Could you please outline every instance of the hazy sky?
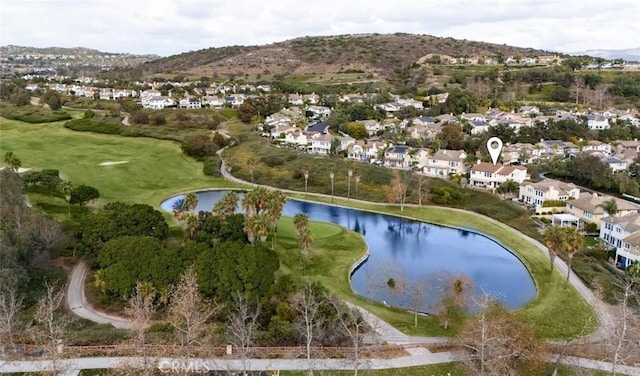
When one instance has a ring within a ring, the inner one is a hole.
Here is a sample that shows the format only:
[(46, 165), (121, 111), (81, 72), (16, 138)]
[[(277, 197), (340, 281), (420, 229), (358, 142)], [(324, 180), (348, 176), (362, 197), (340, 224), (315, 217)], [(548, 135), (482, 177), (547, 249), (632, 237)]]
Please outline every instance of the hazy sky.
[(0, 45), (12, 44), (39, 47), (87, 47), (109, 52), (153, 53), (163, 56), (211, 47), (265, 44), (303, 36), (329, 35), (355, 33), (385, 33), (404, 32), (482, 41), (563, 52), (574, 52), (595, 49), (620, 49), (640, 47), (640, 0), (360, 0), (126, 0), (0, 0)]

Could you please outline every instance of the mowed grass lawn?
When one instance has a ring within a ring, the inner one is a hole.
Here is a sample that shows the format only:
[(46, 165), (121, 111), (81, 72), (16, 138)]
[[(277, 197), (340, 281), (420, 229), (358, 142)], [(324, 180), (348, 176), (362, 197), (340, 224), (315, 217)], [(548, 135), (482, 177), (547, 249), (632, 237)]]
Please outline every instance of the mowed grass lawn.
[[(12, 151), (21, 159), (23, 168), (42, 169), (58, 169), (64, 179), (71, 181), (74, 186), (82, 184), (95, 186), (101, 193), (100, 204), (116, 201), (132, 203), (143, 203), (158, 207), (162, 200), (174, 194), (189, 190), (228, 185), (223, 179), (205, 176), (202, 171), (202, 163), (185, 156), (181, 151), (178, 143), (147, 138), (132, 138), (83, 132), (74, 132), (63, 127), (64, 122), (44, 124), (28, 124), (16, 121), (1, 119), (0, 124), (0, 150), (3, 155), (8, 151)], [(108, 165), (99, 165), (105, 162), (123, 162), (127, 163)]]

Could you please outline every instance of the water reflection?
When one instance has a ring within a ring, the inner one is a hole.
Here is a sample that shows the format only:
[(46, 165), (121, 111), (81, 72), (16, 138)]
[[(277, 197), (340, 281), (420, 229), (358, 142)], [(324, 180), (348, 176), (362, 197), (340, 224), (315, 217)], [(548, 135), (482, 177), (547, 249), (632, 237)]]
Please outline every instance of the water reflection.
[[(443, 227), (382, 214), (302, 201), (288, 200), (282, 215), (291, 216), (301, 212), (307, 214), (312, 220), (330, 222), (346, 227), (363, 235), (370, 250), (369, 260), (355, 271), (351, 279), (352, 286), (357, 293), (389, 304), (409, 308), (413, 290), (424, 290), (424, 298), (417, 309), (423, 312), (432, 312), (442, 290), (441, 276), (463, 274), (472, 281), (477, 295), (483, 290), (498, 298), (510, 309), (520, 308), (536, 296), (535, 285), (530, 275), (520, 260), (495, 241), (468, 230)], [(197, 210), (209, 211), (226, 192), (222, 191), (208, 191), (198, 193), (199, 200)], [(163, 210), (171, 211), (172, 203), (183, 196), (176, 196), (162, 203)], [(388, 284), (390, 278), (403, 284), (402, 289), (390, 288)], [(423, 284), (427, 287), (421, 289), (416, 287)]]

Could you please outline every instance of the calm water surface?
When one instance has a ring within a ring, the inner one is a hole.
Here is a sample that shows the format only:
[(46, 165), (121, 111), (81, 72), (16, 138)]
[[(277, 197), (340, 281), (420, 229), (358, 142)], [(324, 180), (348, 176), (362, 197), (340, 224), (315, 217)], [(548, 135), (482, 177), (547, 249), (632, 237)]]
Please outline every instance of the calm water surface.
[[(441, 293), (441, 282), (453, 275), (464, 274), (473, 282), (475, 293), (479, 294), (484, 290), (501, 301), (510, 309), (520, 308), (535, 298), (536, 288), (529, 272), (519, 259), (498, 243), (482, 235), (466, 230), (449, 228), (376, 213), (290, 199), (284, 207), (283, 215), (292, 216), (298, 213), (305, 213), (313, 220), (333, 223), (346, 227), (363, 235), (370, 249), (370, 258), (354, 272), (351, 281), (353, 289), (359, 294), (394, 306), (412, 307), (411, 298), (413, 288), (420, 292), (420, 311), (432, 313)], [(198, 211), (211, 211), (213, 205), (223, 197), (226, 191), (204, 191), (198, 193)], [(165, 211), (171, 211), (174, 202), (185, 196), (179, 195), (166, 200), (161, 206)], [(389, 288), (387, 282), (392, 277), (397, 283), (394, 289)]]

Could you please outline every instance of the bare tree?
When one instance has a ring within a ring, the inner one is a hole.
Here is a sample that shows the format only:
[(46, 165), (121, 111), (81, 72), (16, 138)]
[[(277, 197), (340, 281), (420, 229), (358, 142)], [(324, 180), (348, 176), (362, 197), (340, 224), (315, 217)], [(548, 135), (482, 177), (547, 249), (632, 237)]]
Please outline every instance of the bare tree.
[(353, 351), (352, 354), (352, 364), (354, 371), (354, 376), (358, 375), (362, 360), (361, 347), (366, 337), (372, 335), (372, 329), (364, 319), (357, 308), (344, 303), (335, 297), (327, 297), (328, 300), (334, 308), (336, 310), (338, 322), (340, 327), (351, 342)]
[(313, 365), (311, 359), (311, 347), (318, 336), (324, 321), (324, 317), (322, 316), (320, 311), (322, 302), (316, 294), (312, 285), (306, 284), (294, 298), (294, 306), (299, 315), (299, 319), (296, 326), (297, 330), (305, 340), (306, 354), (308, 365), (307, 375), (313, 375)]
[(634, 299), (638, 304), (638, 293), (635, 286), (640, 282), (640, 266), (636, 263), (630, 270), (629, 274), (620, 284), (622, 291), (617, 298), (619, 302), (615, 308), (616, 312), (616, 321), (609, 346), (611, 349), (612, 376), (617, 374), (616, 368), (618, 364), (624, 364), (630, 356), (640, 354), (640, 331), (638, 327), (640, 323), (637, 312), (630, 306)]
[(408, 186), (407, 181), (406, 173), (402, 172), (398, 170), (393, 170), (393, 178), (387, 190), (387, 199), (392, 203), (396, 203), (400, 204), (401, 211), (403, 211), (407, 193)]
[(151, 321), (151, 319), (156, 310), (154, 303), (154, 301), (156, 294), (155, 290), (151, 284), (138, 282), (133, 293), (128, 301), (128, 305), (125, 309), (125, 314), (129, 316), (132, 324), (131, 327), (137, 345), (139, 349), (143, 349), (145, 345), (145, 332)]
[(476, 316), (468, 322), (459, 337), (459, 343), (470, 351), (470, 356), (465, 359), (464, 363), (468, 375), (530, 375), (544, 365), (547, 358), (545, 344), (537, 338), (531, 328), (485, 293), (475, 302), (480, 310)]
[(233, 306), (228, 318), (226, 328), (227, 339), (231, 345), (235, 348), (239, 355), (243, 366), (243, 374), (246, 374), (247, 368), (247, 360), (250, 354), (251, 347), (254, 341), (256, 332), (258, 328), (258, 320), (260, 313), (260, 307), (258, 303), (254, 304), (246, 297), (237, 292), (233, 298)]
[(0, 289), (0, 346), (4, 343), (13, 344), (13, 334), (16, 324), (17, 316), (22, 307), (22, 297), (18, 296), (16, 286), (2, 286)]
[(204, 333), (206, 322), (217, 312), (217, 307), (213, 304), (204, 300), (200, 293), (195, 272), (190, 267), (182, 276), (180, 283), (176, 286), (171, 294), (168, 309), (168, 320), (180, 335), (182, 345), (187, 347), (188, 352), (192, 343), (198, 343), (199, 337)]
[(54, 374), (58, 369), (58, 360), (60, 356), (61, 348), (69, 320), (67, 316), (56, 312), (61, 306), (64, 296), (64, 289), (59, 288), (54, 286), (48, 282), (45, 282), (45, 294), (38, 302), (34, 316), (34, 325), (29, 329), (35, 341), (43, 346), (44, 350), (51, 356), (52, 364), (52, 370)]
[(414, 326), (417, 327), (418, 325), (418, 316), (426, 298), (428, 286), (425, 282), (417, 281), (412, 284), (409, 296), (409, 301), (408, 308), (414, 312)]
[(449, 327), (451, 320), (462, 315), (467, 309), (472, 290), (472, 281), (465, 275), (458, 275), (444, 274), (437, 277), (440, 282), (442, 291), (440, 300), (438, 301), (436, 309), (436, 314), (439, 318), (442, 326), (446, 329)]

